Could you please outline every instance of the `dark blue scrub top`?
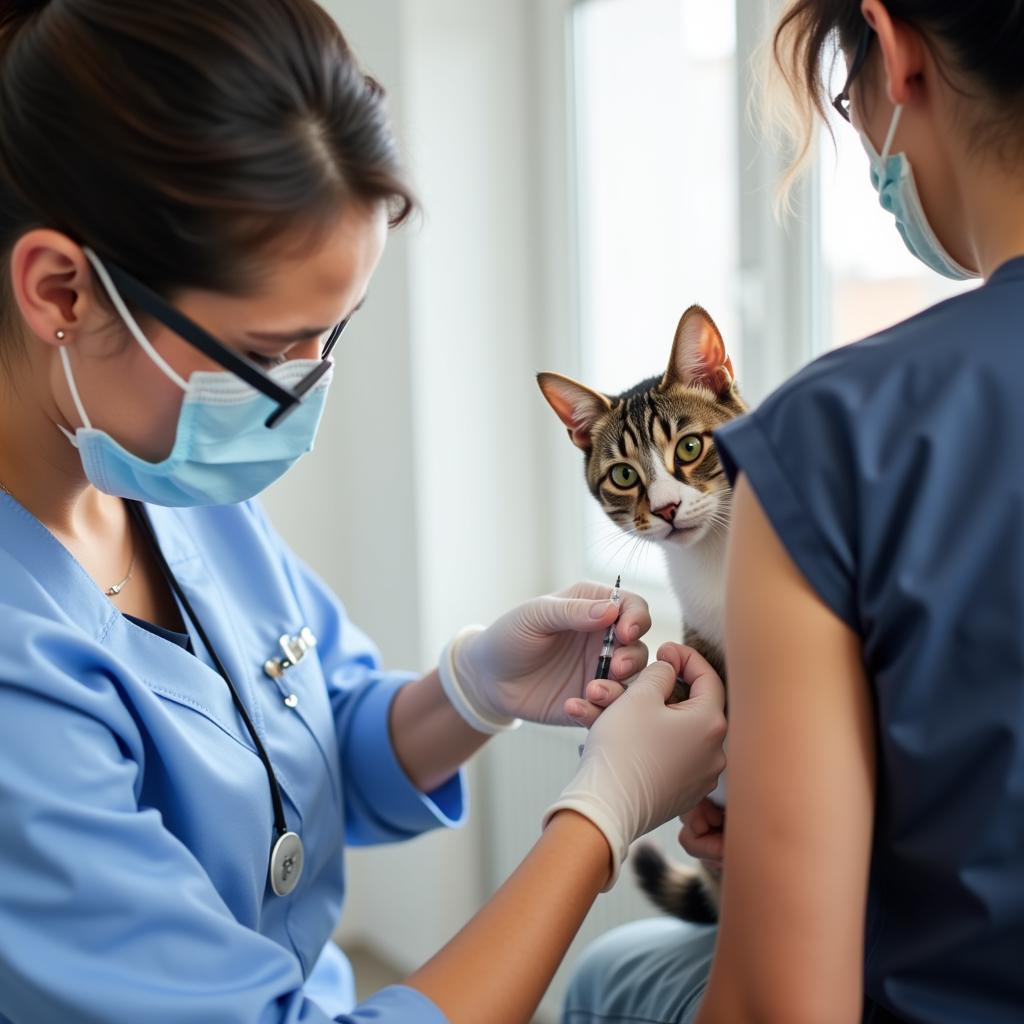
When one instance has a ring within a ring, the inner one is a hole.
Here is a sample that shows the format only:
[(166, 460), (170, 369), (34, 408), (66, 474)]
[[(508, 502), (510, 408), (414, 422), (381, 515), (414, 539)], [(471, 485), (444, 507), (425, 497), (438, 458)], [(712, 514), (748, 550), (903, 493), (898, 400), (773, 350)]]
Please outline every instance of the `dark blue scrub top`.
[(123, 613), (125, 618), (147, 631), (192, 653), (192, 646), (189, 634), (169, 630), (147, 620), (136, 617), (127, 613)]
[(1024, 256), (1002, 266), (982, 288), (947, 301), (886, 332), (820, 357), (756, 409), (714, 435), (731, 480), (743, 471), (791, 557), (824, 602), (859, 635), (876, 708), (878, 739), (878, 795), (865, 950), (866, 994), (880, 1007), (908, 1021), (938, 1024), (1020, 1024), (1024, 1019)]

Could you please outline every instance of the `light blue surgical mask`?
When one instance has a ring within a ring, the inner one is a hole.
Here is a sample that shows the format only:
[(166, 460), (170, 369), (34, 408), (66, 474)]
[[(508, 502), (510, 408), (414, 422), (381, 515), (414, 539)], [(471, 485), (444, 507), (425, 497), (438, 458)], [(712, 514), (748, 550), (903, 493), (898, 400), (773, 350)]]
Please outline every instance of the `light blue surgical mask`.
[(963, 267), (950, 255), (936, 236), (927, 219), (920, 199), (911, 165), (905, 153), (891, 154), (891, 148), (903, 107), (897, 104), (885, 141), (881, 155), (877, 152), (865, 132), (860, 132), (860, 138), (870, 160), (872, 185), (878, 193), (881, 206), (895, 217), (897, 228), (907, 248), (917, 259), (936, 272), (950, 279), (961, 280), (981, 277), (979, 273)]
[[(185, 393), (171, 454), (159, 462), (149, 462), (128, 451), (104, 431), (93, 428), (78, 391), (66, 346), (58, 350), (70, 391), (82, 425), (73, 434), (60, 427), (79, 452), (87, 478), (102, 492), (162, 506), (185, 507), (234, 504), (255, 496), (290, 469), (301, 456), (312, 450), (334, 368), (330, 367), (287, 418), (272, 430), (264, 424), (277, 404), (228, 371), (194, 373), (185, 381), (157, 352), (127, 308), (105, 269), (91, 251), (86, 252), (130, 333), (157, 367)], [(291, 360), (271, 369), (269, 377), (287, 389), (297, 384), (321, 360)]]

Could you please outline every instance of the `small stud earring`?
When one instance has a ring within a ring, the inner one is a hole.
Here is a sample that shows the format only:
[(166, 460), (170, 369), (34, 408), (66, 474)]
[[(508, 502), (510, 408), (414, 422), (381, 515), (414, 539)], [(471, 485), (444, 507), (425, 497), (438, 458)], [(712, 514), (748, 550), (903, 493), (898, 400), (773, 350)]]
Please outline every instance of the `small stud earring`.
[(64, 340), (66, 336), (65, 331), (61, 329), (57, 329), (55, 333), (57, 340)]

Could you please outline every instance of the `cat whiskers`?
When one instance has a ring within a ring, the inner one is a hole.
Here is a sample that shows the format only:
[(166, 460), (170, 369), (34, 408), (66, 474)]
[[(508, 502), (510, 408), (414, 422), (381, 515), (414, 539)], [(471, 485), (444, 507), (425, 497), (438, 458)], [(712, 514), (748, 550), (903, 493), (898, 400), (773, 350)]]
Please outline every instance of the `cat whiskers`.
[(609, 547), (619, 541), (624, 541), (637, 536), (646, 536), (650, 531), (646, 528), (629, 528), (622, 526), (616, 526), (605, 534), (592, 541), (587, 545), (588, 549), (597, 549), (603, 546)]
[(623, 571), (628, 577), (633, 574), (638, 570), (643, 555), (646, 551), (641, 540), (635, 540), (628, 553), (623, 567)]
[(616, 562), (620, 560), (623, 551), (627, 550), (627, 556), (632, 553), (634, 547), (642, 545), (647, 542), (647, 537), (638, 530), (636, 533), (628, 533), (617, 538), (605, 538), (604, 551), (595, 550), (594, 554), (604, 558), (611, 562)]
[(642, 561), (648, 554), (653, 549), (653, 545), (649, 545), (647, 536), (637, 536), (633, 538), (632, 544), (627, 553), (626, 559), (623, 568), (623, 573), (628, 576), (631, 572), (638, 572)]
[(690, 510), (691, 514), (702, 519), (704, 524), (708, 526), (709, 533), (724, 531), (728, 526), (729, 520), (727, 511), (723, 511), (722, 507), (715, 496), (709, 495)]
[(650, 532), (648, 528), (628, 528), (624, 526), (617, 526), (593, 543), (617, 539), (623, 536), (634, 536), (644, 534)]
[[(586, 545), (594, 554), (606, 559), (610, 562), (619, 562), (622, 566), (621, 573), (628, 574), (630, 562), (634, 562), (638, 565), (645, 548), (652, 540), (650, 528), (632, 528), (616, 527), (612, 532)], [(625, 561), (620, 562), (623, 550), (627, 551)]]
[(728, 533), (729, 525), (728, 520), (721, 520), (716, 518), (710, 521), (709, 534), (724, 535)]
[(708, 518), (712, 531), (717, 532), (727, 532), (731, 519), (729, 508), (723, 508), (720, 503), (712, 512)]

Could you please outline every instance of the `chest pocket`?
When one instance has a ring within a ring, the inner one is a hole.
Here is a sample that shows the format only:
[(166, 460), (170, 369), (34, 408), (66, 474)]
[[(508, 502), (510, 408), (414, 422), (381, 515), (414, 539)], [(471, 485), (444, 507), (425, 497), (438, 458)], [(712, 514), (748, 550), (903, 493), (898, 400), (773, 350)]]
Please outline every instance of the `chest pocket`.
[(229, 737), (256, 755), (252, 741), (235, 705), (229, 688), (221, 676), (192, 653), (123, 618), (120, 627), (129, 634), (131, 648), (141, 653), (138, 675), (148, 689), (162, 698), (204, 717)]
[[(313, 636), (309, 634), (304, 647), (287, 644), (293, 657), (301, 650), (301, 655), (293, 661), (278, 639), (262, 647), (271, 657), (262, 659), (257, 671), (259, 678), (255, 686), (264, 709), (264, 716), (268, 731), (281, 736), (296, 735), (296, 747), (317, 748), (336, 798), (340, 799), (339, 786), (339, 759), (336, 733), (324, 674)], [(280, 751), (281, 758), (286, 760), (293, 751)], [(287, 635), (292, 639), (300, 635), (301, 629)], [(301, 736), (294, 733), (297, 728), (302, 730)]]
[(262, 698), (279, 702), (296, 717), (302, 720), (319, 743), (333, 748), (336, 744), (333, 717), (327, 692), (327, 686), (322, 666), (315, 648), (307, 651), (301, 659), (284, 667), (272, 675), (266, 671), (266, 665), (261, 669), (259, 687)]

